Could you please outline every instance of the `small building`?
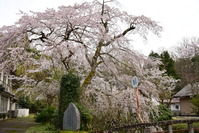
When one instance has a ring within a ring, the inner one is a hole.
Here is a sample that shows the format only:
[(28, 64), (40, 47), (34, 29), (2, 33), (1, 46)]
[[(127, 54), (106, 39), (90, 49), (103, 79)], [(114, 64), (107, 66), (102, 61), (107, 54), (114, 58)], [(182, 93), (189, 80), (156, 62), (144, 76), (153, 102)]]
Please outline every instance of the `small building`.
[(194, 95), (199, 94), (199, 85), (198, 83), (196, 84), (189, 84), (184, 87), (184, 88), (174, 95), (175, 98), (179, 98), (180, 102), (180, 115), (195, 115), (192, 111), (192, 106), (193, 106), (191, 102), (190, 101)]
[(179, 98), (174, 98), (170, 101), (171, 100), (164, 100), (164, 104), (168, 104), (167, 105), (169, 104), (170, 105), (170, 109), (171, 109), (173, 115), (180, 115), (180, 102)]
[(2, 71), (0, 74), (0, 119), (8, 117), (14, 117), (15, 113), (16, 115), (17, 104), (18, 100), (13, 93), (12, 90), (11, 80), (8, 77), (8, 75), (4, 75), (4, 74)]
[(170, 107), (173, 114), (174, 115), (180, 115), (180, 100), (177, 98), (173, 98), (175, 99), (172, 99)]

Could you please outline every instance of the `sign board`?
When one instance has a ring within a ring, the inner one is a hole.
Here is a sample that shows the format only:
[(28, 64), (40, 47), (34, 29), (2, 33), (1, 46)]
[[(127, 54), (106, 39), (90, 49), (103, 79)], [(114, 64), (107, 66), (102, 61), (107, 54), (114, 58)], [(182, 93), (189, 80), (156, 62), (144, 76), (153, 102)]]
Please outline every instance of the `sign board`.
[(132, 87), (135, 88), (138, 86), (138, 79), (135, 75), (132, 79)]

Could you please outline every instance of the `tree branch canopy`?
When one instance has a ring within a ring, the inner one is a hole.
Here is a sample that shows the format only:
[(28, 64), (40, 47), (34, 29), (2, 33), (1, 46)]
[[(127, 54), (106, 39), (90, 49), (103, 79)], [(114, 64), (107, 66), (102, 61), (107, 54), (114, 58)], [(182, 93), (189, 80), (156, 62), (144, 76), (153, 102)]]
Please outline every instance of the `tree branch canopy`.
[[(60, 6), (57, 10), (53, 9), (48, 9), (43, 12), (31, 12), (31, 14), (23, 13), (21, 18), (16, 22), (17, 26), (11, 26), (0, 28), (0, 43), (7, 47), (21, 47), (29, 45), (29, 47), (41, 50), (41, 58), (56, 55), (56, 59), (61, 68), (65, 68), (66, 72), (73, 71), (80, 62), (83, 68), (80, 69), (84, 71), (82, 80), (83, 86), (86, 88), (91, 82), (99, 68), (107, 58), (113, 57), (120, 62), (122, 62), (121, 57), (125, 55), (121, 49), (125, 48), (127, 52), (131, 51), (131, 44), (127, 35), (133, 32), (133, 34), (138, 34), (145, 39), (146, 39), (149, 32), (159, 35), (162, 30), (162, 27), (158, 25), (158, 23), (145, 16), (138, 16), (130, 15), (126, 12), (122, 11), (118, 8), (111, 5), (111, 1), (107, 1), (103, 0), (102, 3), (95, 1), (91, 3), (87, 2), (70, 6)], [(29, 52), (23, 54), (20, 58), (30, 58), (29, 54), (33, 54)], [(15, 58), (16, 62), (12, 64), (17, 67), (19, 59)], [(68, 59), (75, 61), (69, 63)], [(28, 36), (26, 41), (23, 36)], [(117, 53), (122, 53), (120, 58)], [(101, 53), (109, 53), (105, 54), (101, 55)], [(14, 53), (12, 53), (13, 57)]]

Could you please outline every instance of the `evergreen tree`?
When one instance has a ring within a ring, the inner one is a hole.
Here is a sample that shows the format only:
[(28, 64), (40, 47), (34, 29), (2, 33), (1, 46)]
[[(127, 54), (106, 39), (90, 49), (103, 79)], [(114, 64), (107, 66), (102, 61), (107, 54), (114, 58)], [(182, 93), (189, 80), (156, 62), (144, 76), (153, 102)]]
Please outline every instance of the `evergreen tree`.
[(165, 52), (161, 53), (160, 58), (161, 58), (161, 62), (164, 63), (160, 65), (160, 70), (166, 70), (166, 74), (169, 76), (171, 76), (175, 78), (179, 78), (178, 77), (176, 73), (174, 65), (175, 67), (175, 63), (174, 60), (173, 60), (168, 52), (169, 51), (163, 51)]
[(152, 51), (151, 52), (149, 55), (150, 58), (160, 58), (160, 55), (159, 54)]
[(149, 57), (160, 59), (160, 61), (163, 63), (159, 65), (159, 69), (161, 70), (165, 70), (166, 71), (165, 74), (168, 74), (166, 75), (171, 76), (176, 79), (179, 79), (179, 77), (177, 73), (176, 74), (175, 66), (175, 62), (172, 58), (168, 52), (169, 51), (166, 51), (162, 52), (159, 56), (159, 54), (152, 51), (149, 55)]

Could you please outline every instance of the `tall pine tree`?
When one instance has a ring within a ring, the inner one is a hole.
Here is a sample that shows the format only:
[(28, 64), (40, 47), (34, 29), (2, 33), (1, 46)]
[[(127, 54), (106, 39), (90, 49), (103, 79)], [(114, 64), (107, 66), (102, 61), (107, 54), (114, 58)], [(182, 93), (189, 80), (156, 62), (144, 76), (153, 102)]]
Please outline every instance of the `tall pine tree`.
[(159, 54), (152, 51), (149, 55), (149, 57), (156, 58), (161, 59), (159, 60), (163, 63), (159, 65), (159, 69), (161, 70), (165, 70), (166, 71), (165, 73), (169, 76), (171, 76), (176, 79), (179, 79), (179, 77), (177, 73), (176, 74), (175, 66), (175, 62), (172, 58), (168, 52), (169, 51), (165, 51), (160, 54), (159, 56)]

